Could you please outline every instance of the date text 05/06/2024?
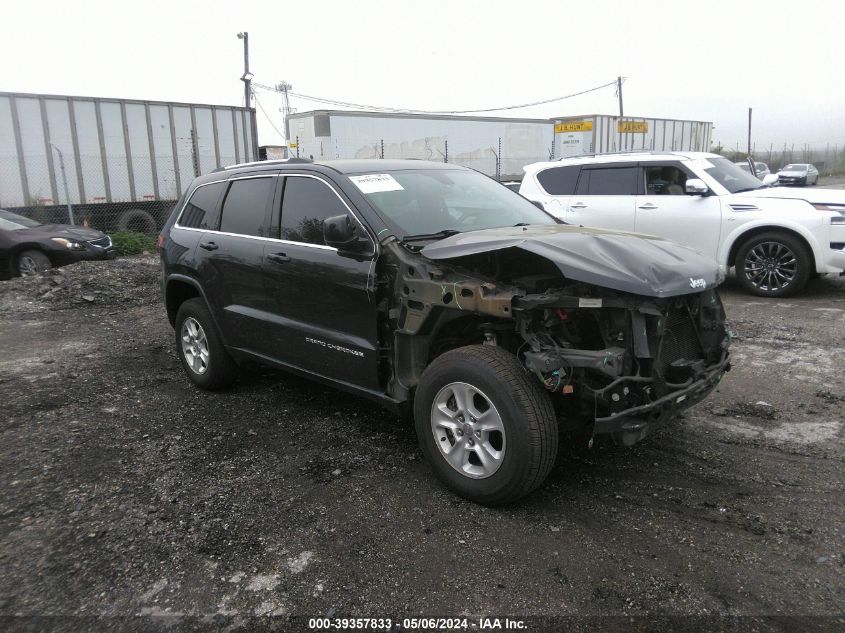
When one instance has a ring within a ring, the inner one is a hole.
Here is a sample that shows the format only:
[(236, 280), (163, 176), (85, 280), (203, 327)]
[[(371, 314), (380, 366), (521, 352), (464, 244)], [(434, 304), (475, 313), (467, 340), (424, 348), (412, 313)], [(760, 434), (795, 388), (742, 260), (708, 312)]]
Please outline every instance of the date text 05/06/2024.
[[(526, 622), (519, 619), (488, 617), (481, 617), (474, 621), (468, 618), (444, 618), (423, 617), (419, 618), (402, 618), (400, 627), (398, 620), (396, 624), (397, 628), (403, 630), (417, 630), (421, 631), (436, 630), (527, 630)], [(395, 621), (391, 618), (309, 618), (309, 628), (315, 630), (392, 629)]]

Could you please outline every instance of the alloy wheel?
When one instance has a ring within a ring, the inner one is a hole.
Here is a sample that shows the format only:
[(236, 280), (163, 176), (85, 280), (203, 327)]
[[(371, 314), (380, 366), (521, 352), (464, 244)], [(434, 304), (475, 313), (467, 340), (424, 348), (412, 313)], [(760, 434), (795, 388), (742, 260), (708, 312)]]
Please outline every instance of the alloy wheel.
[(747, 278), (752, 285), (764, 291), (778, 291), (782, 290), (791, 284), (798, 273), (798, 264), (795, 254), (784, 243), (768, 241), (755, 245), (746, 256), (744, 264), (744, 271)]
[(181, 330), (182, 351), (187, 364), (194, 373), (201, 375), (207, 371), (209, 362), (209, 357), (208, 342), (204, 330), (198, 321), (192, 317), (188, 317), (183, 322)]
[(37, 264), (33, 258), (28, 256), (22, 256), (19, 260), (18, 266), (19, 272), (21, 276), (28, 276), (36, 274), (38, 270)]
[(456, 470), (468, 478), (483, 479), (492, 476), (502, 465), (506, 448), (505, 430), (501, 416), (490, 398), (479, 389), (465, 382), (452, 382), (441, 388), (434, 399), (431, 409), (431, 431), (443, 458)]

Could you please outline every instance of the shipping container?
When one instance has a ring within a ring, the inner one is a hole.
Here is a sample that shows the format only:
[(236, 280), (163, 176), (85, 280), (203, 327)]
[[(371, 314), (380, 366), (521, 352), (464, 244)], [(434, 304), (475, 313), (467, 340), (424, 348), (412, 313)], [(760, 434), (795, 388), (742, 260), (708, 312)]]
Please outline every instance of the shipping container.
[(709, 151), (713, 125), (709, 122), (641, 117), (623, 117), (593, 114), (554, 119), (554, 159), (585, 154), (642, 150), (651, 151)]
[(195, 176), (229, 164), (258, 160), (254, 109), (215, 105), (120, 99), (0, 92), (0, 207), (52, 222), (68, 222), (71, 211), (77, 223), (105, 230), (136, 230), (153, 233), (161, 227), (174, 203)]
[(288, 122), (289, 155), (320, 160), (358, 158), (409, 158), (448, 162), (470, 167), (488, 175), (504, 179), (521, 175), (524, 164), (551, 159), (553, 146), (553, 129), (549, 119), (531, 119), (410, 114), (351, 111), (320, 110), (289, 115)]

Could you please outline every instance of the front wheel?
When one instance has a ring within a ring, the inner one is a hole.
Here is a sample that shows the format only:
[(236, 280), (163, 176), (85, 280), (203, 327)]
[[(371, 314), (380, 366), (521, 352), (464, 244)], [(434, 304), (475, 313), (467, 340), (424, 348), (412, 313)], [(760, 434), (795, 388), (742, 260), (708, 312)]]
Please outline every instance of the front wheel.
[(28, 250), (23, 252), (18, 256), (16, 264), (18, 274), (22, 276), (29, 276), (34, 275), (52, 268), (52, 263), (48, 256), (43, 252), (39, 250)]
[(812, 259), (805, 246), (801, 241), (787, 234), (778, 232), (769, 232), (754, 236), (744, 243), (739, 249), (735, 263), (737, 276), (741, 284), (749, 293), (763, 297), (784, 297), (797, 293), (805, 287), (812, 274)]
[(558, 444), (558, 428), (551, 400), (539, 383), (522, 366), (514, 355), (498, 347), (474, 345), (450, 351), (435, 359), (423, 373), (414, 399), (414, 414), (416, 430), (421, 447), (436, 476), (452, 491), (470, 500), (487, 505), (499, 505), (512, 502), (530, 493), (544, 481), (554, 465)]

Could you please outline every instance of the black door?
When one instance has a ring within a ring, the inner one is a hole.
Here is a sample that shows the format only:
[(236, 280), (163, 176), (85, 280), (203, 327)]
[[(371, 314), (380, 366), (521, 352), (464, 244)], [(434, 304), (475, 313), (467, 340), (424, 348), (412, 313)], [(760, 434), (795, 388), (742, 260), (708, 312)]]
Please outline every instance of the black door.
[(268, 334), (266, 322), (268, 305), (263, 286), (262, 269), (269, 214), (277, 179), (274, 174), (269, 176), (235, 178), (229, 181), (222, 204), (218, 229), (204, 232), (198, 246), (198, 270), (209, 304), (222, 331), (226, 344), (234, 348), (255, 352), (261, 350)]
[(271, 322), (272, 334), (269, 347), (277, 360), (317, 374), (372, 389), (378, 389), (377, 371), (378, 355), (375, 305), (372, 278), (375, 254), (353, 257), (344, 255), (324, 243), (322, 229), (323, 219), (348, 213), (357, 222), (348, 205), (330, 183), (316, 176), (289, 175), (284, 177), (281, 210), (274, 213), (271, 230), (282, 239), (265, 243), (264, 284), (273, 317)]

